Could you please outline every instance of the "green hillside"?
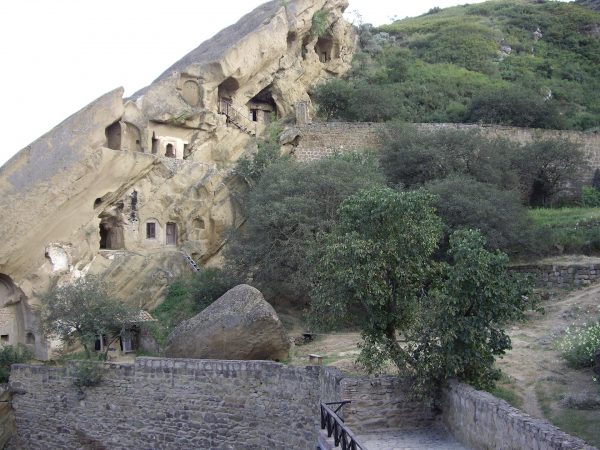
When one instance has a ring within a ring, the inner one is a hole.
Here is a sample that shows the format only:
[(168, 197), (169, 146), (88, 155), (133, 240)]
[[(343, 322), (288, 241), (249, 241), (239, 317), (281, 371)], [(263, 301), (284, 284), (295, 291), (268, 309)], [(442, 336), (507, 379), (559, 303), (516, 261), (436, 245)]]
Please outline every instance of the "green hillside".
[(346, 80), (330, 82), (316, 89), (315, 96), (324, 117), (361, 121), (385, 121), (395, 118), (415, 122), (480, 122), (532, 127), (586, 130), (600, 127), (600, 14), (575, 3), (555, 2), (528, 2), (521, 0), (507, 0), (460, 6), (444, 9), (435, 8), (420, 17), (401, 20), (379, 28), (363, 25), (359, 27), (360, 50), (355, 59), (354, 67)]

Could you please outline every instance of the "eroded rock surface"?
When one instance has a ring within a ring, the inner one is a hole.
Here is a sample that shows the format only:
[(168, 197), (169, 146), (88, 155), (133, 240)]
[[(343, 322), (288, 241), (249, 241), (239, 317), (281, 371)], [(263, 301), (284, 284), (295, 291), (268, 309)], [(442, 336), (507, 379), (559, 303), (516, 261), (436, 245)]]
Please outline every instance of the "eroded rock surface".
[[(174, 277), (189, 270), (184, 253), (203, 264), (218, 264), (224, 229), (243, 223), (237, 192), (246, 188), (231, 170), (238, 158), (257, 149), (255, 139), (275, 116), (282, 118), (301, 110), (304, 121), (313, 107), (308, 93), (317, 82), (343, 74), (350, 66), (355, 39), (351, 26), (341, 17), (348, 0), (269, 1), (198, 47), (164, 72), (156, 81), (124, 101), (122, 88), (104, 95), (17, 154), (0, 169), (0, 228), (3, 240), (0, 250), (0, 272), (21, 292), (19, 314), (0, 315), (0, 332), (10, 343), (23, 342), (28, 334), (41, 356), (46, 344), (38, 332), (34, 311), (44, 293), (53, 286), (90, 273), (103, 275), (124, 299), (149, 310), (162, 300), (166, 285)], [(323, 37), (310, 33), (314, 15), (324, 16), (328, 27)]]
[(269, 359), (279, 361), (289, 357), (290, 341), (274, 309), (257, 289), (248, 285), (239, 285), (230, 290), (199, 314), (177, 326), (168, 337), (165, 351), (166, 357), (181, 358), (239, 360), (262, 360)]

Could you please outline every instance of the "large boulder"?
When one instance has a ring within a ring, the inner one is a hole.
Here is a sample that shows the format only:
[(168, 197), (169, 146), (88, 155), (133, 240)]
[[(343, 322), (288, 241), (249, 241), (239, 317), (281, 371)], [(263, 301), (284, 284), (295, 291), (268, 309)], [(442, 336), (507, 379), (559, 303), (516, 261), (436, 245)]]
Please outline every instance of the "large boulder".
[(209, 359), (260, 360), (269, 359), (278, 361), (288, 358), (290, 347), (290, 341), (281, 322), (272, 306), (266, 302), (260, 291), (248, 285), (242, 284), (231, 289), (200, 313), (192, 318), (183, 322), (167, 337), (166, 357), (181, 358)]

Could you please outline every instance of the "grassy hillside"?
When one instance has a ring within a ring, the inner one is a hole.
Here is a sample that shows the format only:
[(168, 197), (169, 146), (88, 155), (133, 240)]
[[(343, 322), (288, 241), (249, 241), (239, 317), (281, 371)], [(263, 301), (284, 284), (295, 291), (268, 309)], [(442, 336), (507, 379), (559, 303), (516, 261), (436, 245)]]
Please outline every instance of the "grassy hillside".
[[(416, 122), (469, 122), (500, 123), (508, 125), (586, 130), (600, 127), (600, 14), (573, 3), (555, 2), (528, 2), (521, 0), (505, 0), (433, 10), (423, 16), (401, 20), (377, 29), (366, 25), (360, 26), (361, 51), (356, 56), (353, 70), (345, 81), (335, 81), (316, 89), (316, 101), (322, 105), (322, 113), (329, 118), (384, 121), (395, 118)], [(338, 103), (328, 104), (333, 99)]]

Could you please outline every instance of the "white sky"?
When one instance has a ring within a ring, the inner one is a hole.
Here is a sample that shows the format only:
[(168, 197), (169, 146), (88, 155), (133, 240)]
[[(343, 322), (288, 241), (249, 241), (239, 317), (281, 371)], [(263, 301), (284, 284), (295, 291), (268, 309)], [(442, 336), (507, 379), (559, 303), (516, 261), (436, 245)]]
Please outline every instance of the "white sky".
[[(231, 24), (260, 4), (263, 0), (180, 0), (172, 2), (163, 0), (0, 0), (0, 100), (0, 131), (2, 138), (0, 149), (0, 165), (21, 149), (93, 100), (116, 87), (124, 86), (126, 96), (149, 84), (169, 66), (220, 30)], [(465, 2), (449, 0), (351, 0), (347, 12), (351, 20), (353, 11), (359, 11), (364, 21), (378, 25), (389, 22), (392, 17), (400, 18), (422, 14), (435, 6), (445, 7)], [(470, 0), (471, 4), (483, 0)]]

